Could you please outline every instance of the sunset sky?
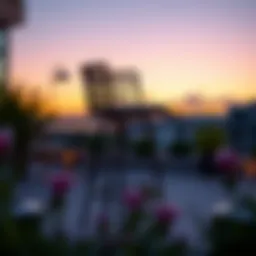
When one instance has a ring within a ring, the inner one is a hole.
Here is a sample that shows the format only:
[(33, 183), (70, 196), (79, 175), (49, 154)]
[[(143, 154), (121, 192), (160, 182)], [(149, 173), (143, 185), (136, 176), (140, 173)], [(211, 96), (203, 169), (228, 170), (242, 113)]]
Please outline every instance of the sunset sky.
[[(93, 59), (108, 59), (115, 67), (135, 66), (140, 69), (148, 99), (168, 103), (181, 101), (187, 94), (196, 94), (219, 101), (223, 100), (252, 98), (256, 93), (256, 1), (252, 0), (112, 0), (47, 0), (41, 1), (27, 0), (27, 17), (24, 26), (16, 29), (13, 35), (13, 67), (12, 74), (14, 82), (25, 84), (29, 86), (40, 86), (49, 94), (58, 99), (56, 101), (62, 113), (81, 113), (84, 108), (81, 84), (78, 73), (80, 64)], [(72, 81), (64, 85), (54, 88), (51, 78), (53, 71), (58, 66), (66, 68), (72, 72)]]

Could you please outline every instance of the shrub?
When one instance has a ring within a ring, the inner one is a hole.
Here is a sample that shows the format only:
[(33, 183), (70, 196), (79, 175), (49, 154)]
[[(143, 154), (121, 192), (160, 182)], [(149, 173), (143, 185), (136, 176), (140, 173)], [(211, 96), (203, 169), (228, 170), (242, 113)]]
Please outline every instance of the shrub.
[[(132, 189), (125, 192), (123, 204), (125, 211), (123, 214), (121, 227), (116, 235), (110, 233), (111, 224), (107, 214), (99, 214), (97, 221), (97, 233), (95, 237), (84, 242), (77, 242), (74, 246), (70, 247), (67, 241), (60, 238), (56, 240), (48, 241), (43, 238), (40, 234), (37, 220), (33, 218), (20, 220), (15, 225), (7, 228), (13, 232), (0, 232), (1, 241), (5, 245), (0, 247), (4, 255), (47, 255), (72, 255), (76, 256), (83, 255), (115, 255), (116, 253), (122, 255), (170, 255), (179, 256), (186, 255), (187, 250), (187, 246), (186, 242), (174, 238), (170, 232), (172, 227), (179, 215), (177, 209), (171, 205), (165, 204), (160, 205), (151, 212), (146, 211), (146, 205), (149, 198), (145, 199), (144, 191)], [(34, 228), (28, 228), (32, 223)], [(10, 222), (13, 224), (16, 222)]]
[(215, 164), (223, 178), (223, 181), (226, 188), (231, 191), (235, 189), (236, 185), (239, 180), (239, 172), (241, 165), (242, 167), (240, 156), (230, 148), (223, 148), (216, 152), (215, 159)]
[(196, 135), (196, 144), (198, 151), (202, 153), (207, 152), (214, 152), (214, 151), (225, 143), (226, 139), (225, 133), (223, 129), (217, 127), (211, 126), (203, 126), (197, 130)]
[(169, 152), (175, 156), (178, 157), (182, 157), (187, 156), (191, 153), (192, 149), (191, 145), (188, 144), (188, 143), (181, 141), (177, 141), (175, 142), (170, 144), (169, 148)]
[(154, 140), (150, 138), (144, 138), (135, 142), (133, 145), (136, 155), (143, 158), (148, 158), (154, 156), (154, 155), (156, 152), (156, 145)]
[(242, 200), (242, 201), (234, 211), (230, 215), (222, 216), (218, 216), (213, 218), (210, 224), (209, 232), (208, 236), (210, 244), (210, 256), (238, 255), (256, 255), (256, 246), (255, 242), (256, 232), (256, 200), (252, 198), (247, 198)]
[(98, 134), (99, 135), (95, 135), (91, 137), (90, 136), (87, 142), (87, 145), (90, 153), (95, 154), (102, 154), (102, 152), (103, 152), (106, 141), (106, 137), (102, 135)]

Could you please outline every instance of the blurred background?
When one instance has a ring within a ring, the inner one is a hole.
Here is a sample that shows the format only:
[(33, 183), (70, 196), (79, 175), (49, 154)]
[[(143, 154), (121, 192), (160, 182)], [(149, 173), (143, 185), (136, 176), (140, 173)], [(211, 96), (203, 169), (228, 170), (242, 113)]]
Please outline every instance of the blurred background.
[[(64, 1), (0, 0), (0, 130), (1, 208), (1, 227), (0, 238), (3, 242), (3, 255), (23, 253), (27, 255), (51, 253), (77, 255), (79, 250), (88, 255), (101, 247), (111, 255), (117, 249), (123, 253), (131, 249), (134, 255), (164, 255), (166, 249), (170, 255), (224, 255), (228, 253), (238, 255), (255, 255), (256, 221), (255, 209), (256, 143), (255, 88), (256, 74), (256, 3), (250, 0), (236, 1), (185, 1), (147, 0), (113, 1)], [(159, 240), (165, 241), (159, 252), (154, 249)], [(145, 222), (145, 234), (138, 226)], [(136, 247), (138, 243), (142, 244), (141, 251)], [(87, 242), (93, 238), (93, 246)]]

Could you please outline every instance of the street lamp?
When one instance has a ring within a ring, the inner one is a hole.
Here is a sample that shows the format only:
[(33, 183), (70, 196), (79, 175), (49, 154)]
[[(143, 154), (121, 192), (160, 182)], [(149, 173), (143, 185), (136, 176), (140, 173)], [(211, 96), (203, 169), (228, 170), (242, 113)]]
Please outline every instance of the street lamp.
[(22, 23), (24, 16), (24, 1), (22, 0), (0, 0), (0, 83), (6, 86), (9, 82), (10, 55), (10, 45), (11, 41), (10, 36), (10, 31), (16, 26)]
[(56, 67), (51, 77), (52, 80), (50, 84), (51, 88), (49, 88), (49, 89), (51, 96), (51, 100), (53, 101), (54, 105), (53, 107), (56, 112), (60, 107), (59, 102), (60, 96), (58, 90), (59, 92), (59, 86), (67, 85), (67, 83), (69, 83), (71, 79), (71, 73), (66, 68), (62, 67), (58, 67), (57, 69)]

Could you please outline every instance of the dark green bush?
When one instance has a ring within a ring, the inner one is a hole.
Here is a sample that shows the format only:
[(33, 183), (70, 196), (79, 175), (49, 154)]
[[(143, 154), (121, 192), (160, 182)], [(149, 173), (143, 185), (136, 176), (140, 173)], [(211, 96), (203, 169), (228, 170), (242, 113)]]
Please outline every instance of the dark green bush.
[(201, 153), (209, 152), (213, 152), (224, 144), (226, 143), (227, 139), (226, 140), (226, 135), (224, 130), (218, 127), (212, 126), (201, 126), (196, 132), (196, 144), (197, 150)]
[(149, 158), (155, 155), (156, 151), (156, 145), (154, 140), (149, 138), (144, 138), (137, 141), (133, 144), (133, 146), (135, 153), (138, 157), (145, 158)]
[(256, 203), (255, 199), (250, 198), (242, 201), (242, 210), (246, 213), (246, 217), (244, 216), (239, 216), (239, 211), (237, 210), (234, 215), (219, 217), (215, 217), (212, 221), (210, 225), (209, 235), (210, 247), (210, 256), (235, 255), (240, 256), (241, 255), (251, 256), (256, 255), (256, 245), (255, 241), (256, 237)]
[(106, 136), (102, 135), (96, 135), (89, 137), (87, 141), (87, 147), (90, 153), (95, 154), (102, 154), (107, 140)]
[(189, 143), (182, 141), (174, 141), (176, 142), (172, 142), (169, 147), (169, 152), (173, 155), (177, 157), (184, 157), (189, 155), (192, 151), (192, 147)]
[(256, 255), (256, 246), (255, 242), (256, 234), (256, 222), (245, 222), (230, 218), (226, 217), (227, 218), (221, 217), (223, 218), (216, 218), (212, 221), (210, 233), (211, 247), (212, 250), (210, 256), (239, 255)]
[[(175, 207), (174, 212), (170, 212), (167, 219), (157, 215), (151, 214), (144, 208), (146, 201), (144, 191), (141, 191), (142, 194), (138, 194), (142, 199), (138, 201), (140, 206), (134, 205), (134, 195), (127, 193), (125, 203), (126, 213), (124, 213), (123, 220), (121, 227), (117, 235), (112, 235), (109, 224), (103, 233), (100, 228), (95, 238), (93, 237), (91, 241), (79, 242), (71, 245), (68, 240), (61, 237), (53, 240), (47, 240), (41, 235), (40, 228), (41, 217), (29, 216), (18, 218), (10, 218), (0, 225), (0, 243), (1, 241), (0, 251), (1, 255), (23, 256), (35, 256), (33, 255), (43, 256), (47, 255), (51, 256), (55, 255), (66, 256), (95, 255), (100, 256), (111, 255), (139, 255), (143, 256), (158, 255), (163, 255), (183, 256), (187, 255), (187, 246), (186, 241), (181, 241), (169, 236), (169, 231), (176, 219), (175, 214)], [(141, 224), (146, 224), (147, 228), (141, 233)], [(153, 199), (152, 194), (147, 194), (149, 200)], [(101, 221), (100, 217), (96, 225), (99, 228)], [(165, 208), (160, 209), (165, 215)], [(167, 204), (166, 209), (170, 209)]]

